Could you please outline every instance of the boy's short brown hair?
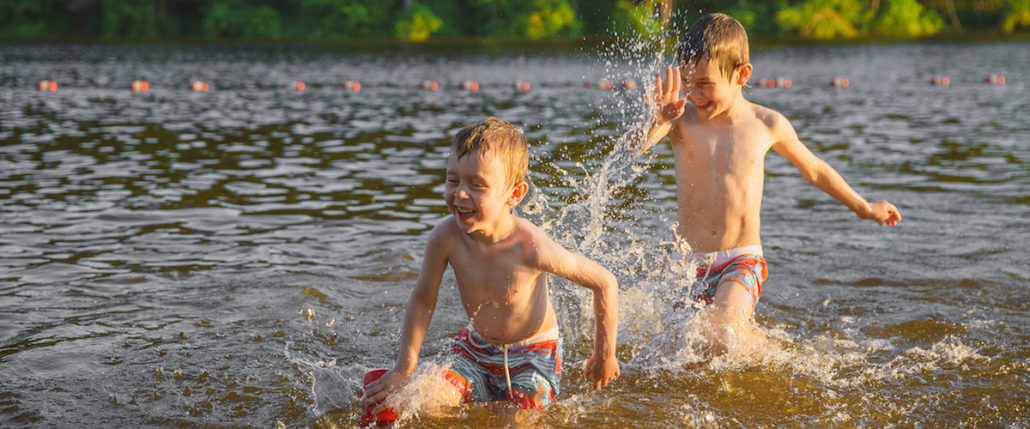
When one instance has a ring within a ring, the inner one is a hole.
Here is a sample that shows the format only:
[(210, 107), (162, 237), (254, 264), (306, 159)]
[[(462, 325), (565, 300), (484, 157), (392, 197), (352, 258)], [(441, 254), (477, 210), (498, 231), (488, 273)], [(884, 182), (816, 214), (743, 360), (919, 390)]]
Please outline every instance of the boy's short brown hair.
[(494, 117), (490, 117), (477, 123), (467, 126), (458, 132), (451, 142), (451, 151), (459, 159), (471, 153), (475, 153), (481, 156), (490, 153), (495, 153), (507, 169), (506, 179), (508, 185), (514, 185), (524, 181), (528, 167), (528, 141), (522, 132), (510, 123)]
[(677, 48), (677, 59), (680, 67), (695, 62), (700, 58), (706, 57), (709, 62), (716, 61), (724, 76), (732, 77), (733, 71), (739, 67), (749, 62), (749, 51), (748, 38), (744, 27), (735, 19), (725, 14), (719, 13), (713, 13), (702, 16), (694, 25), (690, 27), (681, 39)]

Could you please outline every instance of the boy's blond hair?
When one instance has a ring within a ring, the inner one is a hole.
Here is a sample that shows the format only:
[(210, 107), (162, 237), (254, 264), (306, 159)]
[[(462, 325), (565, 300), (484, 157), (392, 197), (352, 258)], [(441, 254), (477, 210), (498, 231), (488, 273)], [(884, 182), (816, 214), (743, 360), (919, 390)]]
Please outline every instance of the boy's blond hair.
[(713, 13), (702, 16), (694, 25), (690, 27), (681, 39), (677, 48), (677, 59), (680, 67), (692, 64), (704, 56), (710, 62), (716, 62), (724, 76), (731, 77), (735, 69), (749, 62), (749, 51), (748, 38), (744, 27), (735, 19), (725, 14), (719, 13)]
[(459, 159), (469, 154), (475, 153), (482, 156), (493, 152), (506, 167), (506, 174), (507, 184), (511, 186), (524, 181), (528, 167), (528, 141), (521, 131), (510, 123), (494, 117), (490, 117), (477, 123), (467, 126), (458, 132), (451, 142), (451, 151)]

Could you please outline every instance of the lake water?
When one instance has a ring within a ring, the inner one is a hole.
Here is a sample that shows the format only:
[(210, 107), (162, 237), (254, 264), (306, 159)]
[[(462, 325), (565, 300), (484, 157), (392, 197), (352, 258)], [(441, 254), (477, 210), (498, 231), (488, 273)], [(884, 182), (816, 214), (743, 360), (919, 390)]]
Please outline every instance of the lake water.
[[(491, 114), (517, 123), (530, 138), (532, 194), (520, 211), (566, 246), (600, 261), (619, 276), (622, 299), (619, 355), (623, 375), (607, 388), (592, 393), (579, 371), (590, 351), (589, 300), (579, 289), (557, 279), (551, 283), (566, 343), (562, 399), (546, 416), (510, 416), (498, 409), (473, 405), (448, 418), (423, 418), (401, 422), (414, 427), (489, 427), (519, 423), (553, 427), (973, 426), (1027, 427), (1030, 420), (1030, 43), (1016, 43), (768, 48), (751, 53), (756, 77), (789, 77), (792, 89), (752, 88), (747, 98), (785, 113), (809, 148), (836, 168), (864, 197), (896, 203), (905, 219), (893, 229), (862, 220), (809, 184), (781, 156), (768, 155), (762, 233), (770, 274), (756, 312), (766, 341), (755, 358), (706, 355), (688, 312), (671, 312), (671, 305), (690, 284), (667, 265), (676, 206), (671, 151), (664, 143), (637, 160), (621, 153), (618, 137), (638, 120), (642, 90), (584, 89), (583, 81), (644, 79), (671, 58), (610, 46), (583, 49), (492, 47), (341, 49), (307, 46), (1, 45), (0, 58), (0, 426), (9, 427), (237, 427), (356, 427), (358, 386), (365, 371), (393, 365), (406, 301), (418, 271), (427, 234), (445, 215), (441, 184), (450, 138), (460, 127)], [(429, 362), (467, 322), (449, 274), (422, 355)], [(133, 79), (147, 79), (153, 88), (142, 95), (127, 90)], [(63, 85), (55, 94), (33, 90), (45, 78)], [(458, 91), (457, 83), (468, 78), (480, 81), (478, 93)], [(212, 83), (207, 94), (185, 90), (191, 79)], [(528, 94), (512, 91), (511, 82), (525, 78), (534, 85)], [(424, 78), (441, 81), (437, 92), (417, 90)], [(363, 82), (359, 94), (339, 87), (348, 78)], [(304, 93), (279, 87), (295, 80), (309, 83)], [(990, 73), (1007, 76), (1004, 87), (983, 82)], [(827, 85), (836, 76), (851, 79), (845, 91)], [(937, 74), (951, 77), (948, 88), (928, 84)]]

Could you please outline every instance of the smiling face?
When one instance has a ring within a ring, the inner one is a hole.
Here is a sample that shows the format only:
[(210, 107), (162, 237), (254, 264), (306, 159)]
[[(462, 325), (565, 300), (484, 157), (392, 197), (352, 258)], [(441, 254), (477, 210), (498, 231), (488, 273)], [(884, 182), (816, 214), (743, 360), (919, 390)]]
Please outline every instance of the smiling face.
[(751, 64), (744, 64), (734, 69), (728, 76), (721, 70), (718, 61), (711, 61), (705, 56), (681, 67), (681, 87), (685, 96), (697, 109), (699, 117), (705, 120), (711, 120), (721, 116), (730, 111), (740, 96), (742, 87), (750, 76)]
[(448, 209), (462, 230), (467, 233), (479, 232), (489, 236), (502, 231), (505, 222), (510, 221), (510, 208), (518, 204), (524, 195), (528, 186), (525, 182), (510, 183), (506, 176), (508, 170), (496, 154), (475, 152), (469, 153), (459, 158), (453, 151), (448, 160), (444, 196)]

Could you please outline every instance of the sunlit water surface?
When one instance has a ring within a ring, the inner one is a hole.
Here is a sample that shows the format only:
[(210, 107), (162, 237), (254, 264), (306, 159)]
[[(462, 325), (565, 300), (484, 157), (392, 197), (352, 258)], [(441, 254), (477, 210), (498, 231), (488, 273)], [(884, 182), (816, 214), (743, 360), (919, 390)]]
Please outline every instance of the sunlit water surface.
[[(690, 286), (690, 278), (669, 266), (675, 206), (671, 150), (663, 143), (639, 160), (624, 155), (617, 137), (639, 121), (642, 90), (584, 89), (583, 81), (635, 79), (639, 82), (671, 60), (626, 43), (586, 49), (514, 48), (387, 49), (375, 53), (306, 46), (166, 46), (4, 45), (0, 52), (0, 426), (157, 426), (354, 427), (360, 412), (356, 399), (364, 372), (393, 364), (405, 304), (421, 262), (427, 232), (445, 217), (441, 181), (450, 137), (464, 125), (492, 114), (519, 124), (530, 138), (532, 194), (519, 210), (566, 246), (600, 261), (618, 275), (622, 295), (620, 347), (622, 378), (594, 393), (579, 372), (590, 352), (589, 296), (557, 279), (552, 285), (566, 343), (563, 400), (545, 416), (512, 415), (492, 407), (464, 407), (454, 417), (405, 420), (401, 427), (476, 427), (523, 423), (550, 427), (971, 426), (1024, 427), (1030, 424), (1030, 89), (1030, 44), (989, 44), (777, 48), (752, 52), (756, 77), (790, 77), (792, 89), (751, 88), (747, 97), (785, 113), (805, 143), (869, 199), (893, 201), (905, 218), (895, 229), (862, 220), (802, 179), (778, 154), (768, 156), (762, 231), (770, 272), (756, 315), (766, 340), (755, 353), (712, 358), (705, 353), (691, 314), (670, 309)], [(447, 275), (422, 357), (431, 362), (466, 321), (451, 277)], [(136, 78), (151, 81), (151, 92), (132, 95), (127, 84)], [(63, 86), (57, 93), (36, 92), (34, 84), (52, 78)], [(208, 94), (185, 90), (191, 79), (211, 82)], [(510, 83), (524, 78), (534, 85), (530, 93), (515, 93)], [(466, 78), (481, 82), (478, 94), (456, 90)], [(418, 91), (422, 79), (440, 80), (441, 91)], [(992, 72), (1007, 76), (1005, 87), (982, 82)], [(851, 79), (847, 91), (827, 86), (835, 76)], [(304, 93), (279, 88), (295, 80), (309, 83)], [(951, 87), (929, 86), (934, 75), (949, 75)], [(361, 93), (346, 92), (340, 82), (360, 79)]]

